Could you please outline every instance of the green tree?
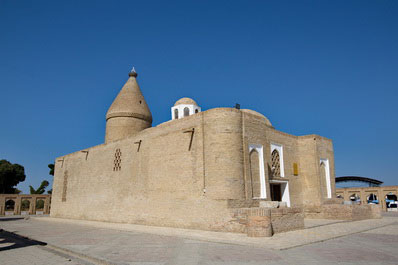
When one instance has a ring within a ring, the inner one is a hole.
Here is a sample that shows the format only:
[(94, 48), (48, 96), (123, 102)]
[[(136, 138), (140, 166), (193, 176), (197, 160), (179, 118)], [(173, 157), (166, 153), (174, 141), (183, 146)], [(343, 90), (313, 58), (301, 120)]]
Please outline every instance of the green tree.
[(0, 160), (0, 193), (4, 194), (5, 193), (13, 194), (17, 192), (17, 190), (15, 187), (19, 182), (23, 182), (25, 180), (26, 176), (24, 171), (24, 167), (18, 164), (13, 164), (6, 160)]
[(48, 168), (50, 168), (49, 176), (50, 175), (54, 176), (54, 164), (50, 164), (49, 163)]
[(48, 187), (49, 183), (47, 180), (45, 180), (41, 182), (41, 184), (38, 189), (35, 189), (31, 186), (29, 186), (30, 190), (30, 194), (42, 194), (44, 193), (46, 188)]
[[(55, 174), (54, 169), (54, 164), (49, 164), (48, 167), (50, 170), (49, 175), (50, 175), (54, 176), (54, 172)], [(52, 194), (52, 189), (51, 189), (47, 191), (48, 194)]]

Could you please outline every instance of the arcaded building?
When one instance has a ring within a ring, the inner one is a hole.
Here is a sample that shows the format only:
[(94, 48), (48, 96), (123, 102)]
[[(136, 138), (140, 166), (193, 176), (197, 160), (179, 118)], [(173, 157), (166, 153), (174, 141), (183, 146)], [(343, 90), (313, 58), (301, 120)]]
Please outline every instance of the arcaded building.
[[(317, 135), (294, 136), (277, 130), (265, 116), (253, 110), (232, 108), (216, 108), (203, 111), (195, 101), (189, 98), (181, 98), (171, 108), (171, 119), (152, 128), (152, 115), (137, 82), (137, 73), (133, 71), (106, 114), (106, 124), (105, 143), (56, 158), (51, 211), (51, 217), (57, 217), (177, 227), (222, 231), (244, 232), (247, 225), (247, 213), (263, 216), (266, 209), (272, 209), (273, 231), (282, 231), (291, 228), (302, 227), (302, 209), (306, 207), (316, 207), (335, 197), (335, 179), (333, 146), (331, 140)], [(276, 221), (287, 216), (293, 217), (283, 224)]]

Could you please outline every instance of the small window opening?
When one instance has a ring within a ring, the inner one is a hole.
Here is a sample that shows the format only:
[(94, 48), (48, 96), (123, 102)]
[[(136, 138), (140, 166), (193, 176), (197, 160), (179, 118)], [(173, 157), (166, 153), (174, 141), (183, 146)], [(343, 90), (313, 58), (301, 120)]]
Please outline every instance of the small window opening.
[(190, 116), (189, 115), (189, 109), (190, 108), (186, 107), (184, 109), (184, 117)]
[(178, 109), (174, 109), (174, 119), (178, 119), (179, 118), (178, 113)]

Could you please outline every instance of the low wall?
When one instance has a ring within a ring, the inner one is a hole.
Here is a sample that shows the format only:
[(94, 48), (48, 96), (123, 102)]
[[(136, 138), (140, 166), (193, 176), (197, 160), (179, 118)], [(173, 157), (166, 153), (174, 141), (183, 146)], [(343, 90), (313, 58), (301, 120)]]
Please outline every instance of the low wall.
[[(18, 215), (22, 215), (49, 214), (50, 210), (51, 195), (45, 194), (0, 194), (0, 216)], [(5, 204), (9, 201), (13, 201), (14, 205), (13, 209), (7, 209)], [(26, 200), (29, 202), (29, 209), (22, 209), (22, 202)], [(36, 206), (38, 200), (43, 200), (44, 204), (42, 209), (37, 209), (37, 204)]]
[(309, 206), (304, 209), (305, 218), (316, 219), (324, 219), (345, 220), (356, 221), (354, 220), (374, 219), (381, 218), (381, 207), (377, 205), (353, 205), (331, 204), (326, 204), (319, 206)]
[(254, 237), (261, 236), (271, 236), (272, 234), (294, 230), (300, 229), (304, 229), (304, 217), (302, 209), (297, 207), (287, 208), (270, 208), (257, 207), (253, 208), (242, 208), (234, 209), (233, 214), (236, 221), (246, 226), (246, 233), (250, 236)]
[(372, 194), (376, 197), (380, 205), (384, 211), (388, 210), (386, 203), (386, 196), (390, 194), (394, 195), (398, 195), (398, 185), (394, 186), (390, 186), (372, 187), (358, 187), (340, 188), (336, 189), (336, 195), (342, 198), (346, 201), (350, 201), (350, 197), (353, 195), (358, 195), (360, 203), (365, 205), (368, 204), (368, 197)]
[(293, 230), (302, 229), (304, 228), (304, 217), (302, 208), (294, 207), (292, 208), (283, 208), (271, 209), (271, 216), (273, 232), (276, 233), (284, 232)]

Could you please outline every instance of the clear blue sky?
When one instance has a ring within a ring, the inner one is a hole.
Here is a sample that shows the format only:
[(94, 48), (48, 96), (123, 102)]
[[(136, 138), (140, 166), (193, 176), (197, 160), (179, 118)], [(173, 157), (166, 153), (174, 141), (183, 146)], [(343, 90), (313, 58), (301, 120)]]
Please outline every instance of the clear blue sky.
[(27, 177), (18, 187), (27, 193), (30, 183), (36, 187), (45, 179), (52, 180), (47, 167), (58, 156), (103, 143), (106, 111), (128, 77), (128, 72), (134, 65), (139, 75), (139, 83), (152, 112), (155, 125), (170, 119), (170, 108), (177, 99), (186, 96), (194, 98), (204, 110), (220, 106), (232, 107), (237, 102), (244, 108), (250, 108), (265, 114), (277, 129), (297, 135), (316, 133), (334, 140), (336, 175), (358, 175), (380, 179), (387, 185), (397, 185), (398, 147), (398, 1), (154, 1), (28, 1), (0, 0), (0, 158), (24, 165)]

